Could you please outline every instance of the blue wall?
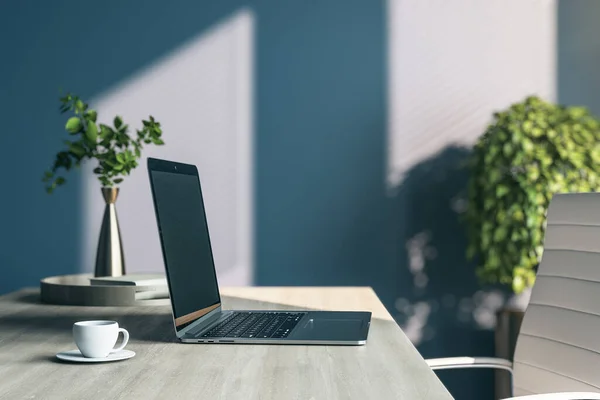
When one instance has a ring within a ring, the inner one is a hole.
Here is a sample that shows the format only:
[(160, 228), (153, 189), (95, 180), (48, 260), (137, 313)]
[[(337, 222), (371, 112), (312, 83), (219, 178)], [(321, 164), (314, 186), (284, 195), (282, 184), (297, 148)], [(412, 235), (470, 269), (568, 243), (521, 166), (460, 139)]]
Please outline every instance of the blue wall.
[(257, 43), (258, 47), (257, 184), (257, 283), (271, 285), (372, 285), (388, 303), (393, 301), (398, 275), (392, 262), (393, 245), (389, 240), (388, 205), (385, 197), (386, 73), (385, 9), (382, 2), (348, 1), (343, 3), (330, 1), (310, 2), (286, 2), (286, 7), (258, 7)]
[(593, 0), (560, 0), (558, 12), (558, 101), (563, 104), (584, 105), (590, 108), (593, 113), (600, 117), (600, 29), (598, 22), (600, 18), (600, 2)]
[[(64, 25), (52, 17), (61, 13), (61, 8), (47, 3), (30, 4), (14, 1), (9, 4), (4, 2), (0, 8), (1, 51), (0, 76), (2, 80), (0, 98), (3, 132), (0, 136), (1, 159), (0, 163), (3, 179), (0, 195), (0, 212), (2, 216), (2, 228), (0, 232), (0, 294), (27, 285), (36, 285), (39, 278), (54, 274), (62, 274), (76, 271), (79, 254), (80, 207), (78, 202), (80, 185), (77, 179), (72, 179), (69, 185), (52, 197), (46, 195), (41, 181), (42, 173), (51, 165), (53, 155), (61, 145), (61, 119), (58, 114), (57, 93), (60, 85), (68, 83), (82, 90), (89, 91), (85, 81), (91, 71), (86, 66), (86, 59), (91, 64), (91, 55), (71, 55), (69, 50), (84, 42), (84, 37), (71, 37)], [(71, 65), (69, 58), (76, 59)]]

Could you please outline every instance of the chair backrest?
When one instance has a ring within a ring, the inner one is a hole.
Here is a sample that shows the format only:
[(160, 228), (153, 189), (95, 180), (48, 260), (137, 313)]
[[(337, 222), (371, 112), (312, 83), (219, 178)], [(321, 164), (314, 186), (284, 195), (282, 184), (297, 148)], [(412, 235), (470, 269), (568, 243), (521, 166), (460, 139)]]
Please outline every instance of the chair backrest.
[(552, 392), (577, 391), (600, 392), (600, 193), (558, 194), (552, 199), (547, 216), (547, 226), (544, 243), (544, 252), (518, 338), (514, 358), (514, 395), (538, 394)]

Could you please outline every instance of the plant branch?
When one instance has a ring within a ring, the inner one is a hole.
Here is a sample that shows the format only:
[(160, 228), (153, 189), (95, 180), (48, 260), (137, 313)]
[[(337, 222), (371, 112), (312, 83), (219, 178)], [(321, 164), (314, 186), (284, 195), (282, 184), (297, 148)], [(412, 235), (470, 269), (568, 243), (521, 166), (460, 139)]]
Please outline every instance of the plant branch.
[(125, 176), (138, 166), (138, 161), (141, 156), (142, 142), (148, 144), (163, 145), (161, 125), (151, 115), (148, 120), (142, 120), (143, 128), (137, 131), (137, 139), (132, 139), (127, 133), (128, 127), (118, 115), (113, 120), (113, 126), (97, 123), (97, 112), (88, 108), (88, 104), (84, 103), (78, 96), (68, 94), (60, 99), (61, 104), (60, 109), (61, 113), (71, 112), (73, 115), (66, 121), (65, 130), (78, 140), (66, 141), (67, 149), (59, 152), (56, 156), (52, 168), (44, 174), (43, 180), (46, 184), (46, 189), (50, 194), (58, 187), (65, 183), (67, 179), (57, 174), (61, 170), (69, 171), (74, 166), (78, 167), (83, 160), (96, 159), (99, 165), (93, 169), (103, 187), (111, 187), (122, 182)]

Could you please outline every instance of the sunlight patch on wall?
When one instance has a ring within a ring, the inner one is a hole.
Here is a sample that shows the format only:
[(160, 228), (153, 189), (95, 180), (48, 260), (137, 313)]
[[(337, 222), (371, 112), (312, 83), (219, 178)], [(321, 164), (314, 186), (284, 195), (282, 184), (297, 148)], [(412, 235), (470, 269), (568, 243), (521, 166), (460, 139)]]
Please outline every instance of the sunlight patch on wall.
[(400, 185), (406, 172), (414, 165), (452, 144), (469, 145), (480, 135), (491, 120), (492, 113), (522, 99), (528, 94), (536, 94), (549, 100), (555, 100), (556, 83), (556, 0), (485, 0), (388, 0), (389, 58), (388, 63), (389, 85), (388, 159), (387, 184), (392, 192)]
[[(93, 99), (92, 104), (98, 111), (100, 120), (120, 114), (133, 130), (140, 127), (141, 120), (151, 114), (162, 123), (165, 146), (158, 147), (148, 146), (144, 151), (140, 165), (122, 184), (117, 206), (128, 272), (163, 271), (163, 263), (145, 162), (146, 156), (158, 157), (197, 165), (202, 183), (211, 238), (220, 283), (226, 285), (247, 285), (252, 283), (253, 259), (252, 215), (253, 125), (252, 117), (254, 16), (250, 10), (241, 10), (207, 31), (187, 42), (150, 66)], [(82, 261), (82, 271), (92, 271), (103, 209), (99, 183), (92, 175), (91, 166), (87, 166), (83, 178), (83, 215), (84, 249)]]

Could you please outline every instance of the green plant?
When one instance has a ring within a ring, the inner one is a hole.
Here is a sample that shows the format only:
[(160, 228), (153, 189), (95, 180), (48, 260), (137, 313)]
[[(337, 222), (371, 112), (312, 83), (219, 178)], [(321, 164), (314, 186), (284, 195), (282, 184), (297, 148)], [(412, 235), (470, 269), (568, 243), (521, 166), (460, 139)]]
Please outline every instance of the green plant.
[(468, 203), (465, 217), (469, 242), (467, 256), (477, 261), (477, 274), (484, 282), (510, 284), (515, 294), (534, 284), (536, 270), (541, 258), (546, 218), (546, 211), (553, 194), (561, 192), (587, 192), (600, 190), (600, 122), (583, 107), (568, 107), (551, 104), (536, 97), (528, 97), (523, 102), (512, 105), (507, 110), (495, 113), (493, 122), (475, 145), (469, 164), (471, 174), (468, 186)]
[(137, 167), (143, 145), (148, 144), (163, 145), (161, 125), (150, 115), (148, 120), (142, 120), (143, 127), (137, 131), (134, 139), (128, 135), (129, 127), (123, 121), (121, 117), (116, 116), (113, 121), (113, 127), (105, 124), (97, 123), (97, 112), (89, 108), (79, 97), (72, 94), (68, 94), (60, 99), (61, 104), (60, 109), (61, 113), (71, 112), (73, 115), (66, 122), (65, 129), (74, 139), (65, 141), (67, 148), (56, 155), (52, 168), (45, 172), (43, 179), (48, 193), (52, 193), (57, 187), (64, 184), (66, 180), (62, 175), (58, 175), (58, 171), (62, 169), (68, 171), (75, 167), (79, 167), (82, 162), (87, 159), (94, 159), (98, 160), (98, 165), (93, 171), (97, 176), (103, 187), (111, 187), (122, 182), (124, 176), (129, 175), (132, 170)]

